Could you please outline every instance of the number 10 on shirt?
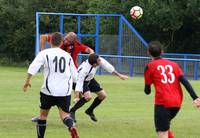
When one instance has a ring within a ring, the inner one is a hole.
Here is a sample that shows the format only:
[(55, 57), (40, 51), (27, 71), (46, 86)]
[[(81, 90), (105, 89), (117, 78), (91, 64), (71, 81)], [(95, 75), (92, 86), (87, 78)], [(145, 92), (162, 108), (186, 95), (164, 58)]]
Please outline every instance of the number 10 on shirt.
[(66, 65), (66, 61), (64, 57), (60, 57), (59, 60), (57, 56), (55, 56), (54, 60), (53, 58), (53, 62), (55, 65), (55, 71), (56, 73), (59, 67), (59, 69), (60, 73), (64, 73), (65, 71)]

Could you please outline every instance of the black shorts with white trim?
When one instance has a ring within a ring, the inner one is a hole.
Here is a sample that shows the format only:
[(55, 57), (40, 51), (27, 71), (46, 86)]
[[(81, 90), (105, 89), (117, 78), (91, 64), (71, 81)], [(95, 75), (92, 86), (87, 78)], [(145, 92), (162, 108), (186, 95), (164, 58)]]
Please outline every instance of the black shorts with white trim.
[(57, 97), (44, 94), (45, 93), (40, 92), (40, 108), (42, 109), (49, 110), (51, 107), (57, 105), (55, 106), (59, 107), (65, 112), (69, 113), (70, 103), (71, 99), (71, 95), (67, 96)]

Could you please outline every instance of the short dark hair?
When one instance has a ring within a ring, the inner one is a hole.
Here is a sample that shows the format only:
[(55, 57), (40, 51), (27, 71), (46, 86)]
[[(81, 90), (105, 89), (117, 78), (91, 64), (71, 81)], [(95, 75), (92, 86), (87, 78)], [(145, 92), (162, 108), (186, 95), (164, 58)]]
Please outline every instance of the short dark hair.
[(155, 57), (159, 57), (161, 54), (162, 48), (162, 44), (158, 41), (151, 41), (148, 45), (148, 51), (151, 56)]
[(97, 60), (99, 57), (99, 55), (94, 53), (92, 54), (90, 54), (88, 60), (88, 62), (92, 65), (97, 64)]
[(51, 41), (52, 45), (57, 46), (59, 46), (61, 44), (62, 38), (62, 34), (60, 32), (56, 32), (52, 34), (52, 40)]

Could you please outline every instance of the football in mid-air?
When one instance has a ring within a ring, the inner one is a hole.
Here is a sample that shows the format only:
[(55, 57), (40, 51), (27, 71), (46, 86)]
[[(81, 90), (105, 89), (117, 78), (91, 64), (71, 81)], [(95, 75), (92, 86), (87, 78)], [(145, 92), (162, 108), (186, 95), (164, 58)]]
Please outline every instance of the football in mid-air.
[(134, 19), (138, 19), (142, 17), (143, 13), (143, 9), (142, 8), (138, 6), (135, 6), (131, 8), (130, 13), (131, 17)]

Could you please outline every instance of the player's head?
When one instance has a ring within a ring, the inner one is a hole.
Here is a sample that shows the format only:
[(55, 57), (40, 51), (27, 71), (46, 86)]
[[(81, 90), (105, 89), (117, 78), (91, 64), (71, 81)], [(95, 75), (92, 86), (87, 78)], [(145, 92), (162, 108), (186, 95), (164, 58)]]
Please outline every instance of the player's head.
[(58, 32), (56, 32), (52, 34), (52, 37), (51, 44), (56, 47), (59, 47), (62, 41), (62, 34)]
[(69, 32), (64, 38), (64, 44), (67, 45), (73, 44), (77, 39), (77, 35), (73, 32)]
[(148, 46), (148, 52), (150, 55), (151, 56), (154, 58), (160, 57), (161, 56), (162, 48), (161, 49), (162, 46), (160, 42), (158, 41), (151, 41)]
[(100, 63), (100, 59), (98, 54), (92, 53), (94, 54), (90, 54), (88, 60), (89, 63), (94, 67), (98, 66)]

